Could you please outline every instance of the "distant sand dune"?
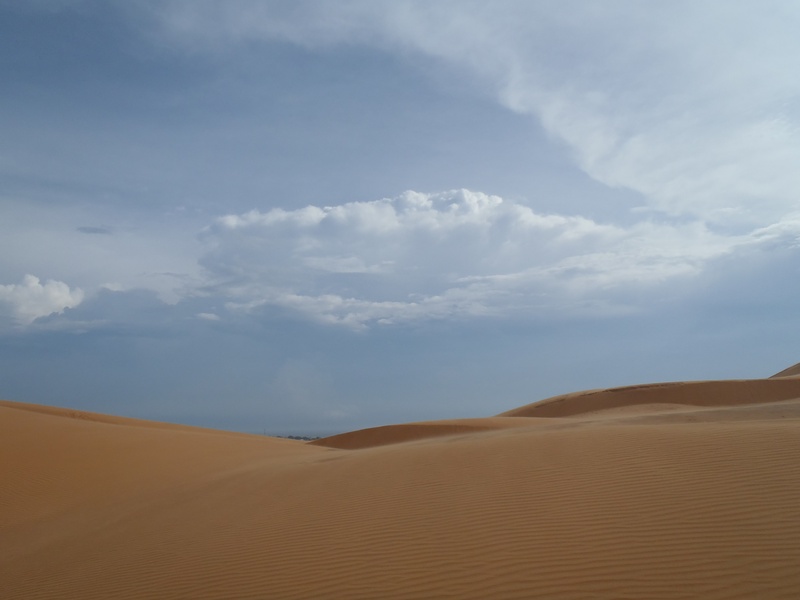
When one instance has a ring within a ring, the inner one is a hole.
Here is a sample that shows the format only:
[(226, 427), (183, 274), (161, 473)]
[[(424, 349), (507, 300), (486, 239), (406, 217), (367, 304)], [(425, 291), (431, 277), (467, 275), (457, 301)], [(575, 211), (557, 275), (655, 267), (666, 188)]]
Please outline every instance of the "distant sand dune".
[(703, 407), (729, 406), (779, 401), (800, 398), (800, 379), (772, 378), (770, 379), (680, 382), (649, 384), (581, 392), (557, 396), (505, 412), (501, 416), (526, 417), (569, 417), (596, 411), (650, 404), (664, 404)]
[(417, 598), (794, 599), (800, 595), (800, 380), (774, 379), (636, 386), (571, 394), (503, 413), (508, 416), (396, 425), (350, 433), (310, 443), (183, 427), (7, 402), (0, 403), (0, 594), (3, 599), (87, 598), (413, 599)]
[(779, 372), (772, 376), (772, 378), (793, 377), (800, 376), (800, 363), (799, 363)]
[(474, 433), (516, 427), (526, 427), (531, 426), (532, 420), (528, 418), (517, 418), (496, 417), (492, 418), (459, 419), (423, 422), (383, 426), (349, 432), (313, 441), (309, 443), (316, 445), (342, 449), (358, 449), (453, 435)]
[[(144, 420), (126, 417), (121, 417), (85, 411), (37, 404), (15, 402), (0, 400), (0, 407), (65, 418), (134, 427), (143, 427), (151, 429), (197, 430), (200, 429), (183, 425)], [(206, 429), (210, 432), (218, 430)]]

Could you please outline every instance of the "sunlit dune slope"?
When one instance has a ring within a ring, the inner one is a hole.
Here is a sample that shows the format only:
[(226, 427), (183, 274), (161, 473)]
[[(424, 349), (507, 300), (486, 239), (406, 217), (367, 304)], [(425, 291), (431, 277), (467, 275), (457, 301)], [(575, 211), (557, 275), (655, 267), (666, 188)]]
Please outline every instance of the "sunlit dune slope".
[(795, 377), (800, 376), (800, 363), (798, 363), (773, 375), (772, 378), (791, 377)]
[[(9, 403), (0, 406), (0, 598), (58, 598), (341, 599), (405, 598), (788, 599), (800, 596), (800, 468), (800, 396), (791, 379), (641, 386), (573, 395), (543, 402), (546, 415), (419, 423), (353, 432), (311, 444), (106, 417), (87, 420), (82, 414)], [(323, 443), (358, 449), (334, 449)], [(517, 409), (530, 414), (535, 405)]]
[[(304, 446), (285, 440), (109, 416), (57, 408), (0, 401), (0, 476), (2, 483), (0, 494), (0, 526), (18, 527), (24, 523), (39, 523), (51, 516), (86, 511), (118, 502), (146, 499), (202, 476), (224, 473), (248, 460), (262, 457), (268, 447), (270, 455), (304, 453)], [(4, 545), (0, 541), (0, 558)]]
[(562, 395), (537, 402), (502, 413), (500, 416), (517, 417), (570, 417), (603, 410), (652, 404), (671, 405), (682, 405), (690, 407), (708, 407), (731, 406), (773, 402), (800, 398), (800, 379), (769, 378), (769, 379), (681, 382), (659, 383), (580, 392)]

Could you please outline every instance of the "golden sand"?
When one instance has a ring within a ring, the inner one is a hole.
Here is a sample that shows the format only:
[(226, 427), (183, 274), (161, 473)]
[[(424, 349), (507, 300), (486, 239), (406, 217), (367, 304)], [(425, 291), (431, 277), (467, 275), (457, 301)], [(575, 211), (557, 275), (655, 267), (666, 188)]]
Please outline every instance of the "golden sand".
[(800, 598), (800, 379), (784, 372), (771, 379), (658, 384), (569, 394), (512, 410), (496, 417), (404, 424), (352, 432), (310, 443), (170, 425), (11, 402), (0, 403), (0, 598), (395, 599), (435, 598), (760, 599)]

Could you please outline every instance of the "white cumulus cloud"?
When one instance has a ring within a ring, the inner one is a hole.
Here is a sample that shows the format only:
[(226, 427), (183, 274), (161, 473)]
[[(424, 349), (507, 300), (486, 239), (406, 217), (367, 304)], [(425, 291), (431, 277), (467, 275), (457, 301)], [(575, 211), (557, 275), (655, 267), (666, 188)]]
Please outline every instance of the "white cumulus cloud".
[(72, 308), (80, 304), (84, 297), (84, 292), (79, 288), (71, 289), (67, 283), (47, 279), (43, 284), (38, 277), (29, 274), (24, 276), (22, 283), (16, 284), (0, 285), (0, 302), (7, 306), (12, 316), (21, 324), (30, 324), (37, 318), (63, 312), (67, 308)]
[(491, 195), (463, 189), (437, 193), (404, 192), (399, 197), (329, 206), (312, 206), (292, 211), (277, 209), (222, 216), (201, 235), (209, 251), (202, 260), (211, 281), (209, 288), (227, 297), (227, 309), (251, 311), (270, 306), (292, 309), (323, 322), (360, 327), (435, 318), (500, 315), (525, 316), (562, 312), (613, 312), (637, 309), (627, 297), (633, 292), (650, 290), (681, 277), (691, 277), (701, 273), (707, 262), (743, 247), (786, 234), (788, 230), (756, 232), (739, 236), (721, 236), (699, 221), (677, 223), (642, 221), (628, 227), (599, 223), (583, 217), (537, 213), (528, 206)]

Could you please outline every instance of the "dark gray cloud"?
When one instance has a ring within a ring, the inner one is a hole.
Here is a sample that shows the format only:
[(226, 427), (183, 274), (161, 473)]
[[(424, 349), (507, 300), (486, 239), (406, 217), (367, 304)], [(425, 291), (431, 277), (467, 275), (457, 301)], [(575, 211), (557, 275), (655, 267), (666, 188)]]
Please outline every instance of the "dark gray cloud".
[(78, 231), (85, 234), (108, 235), (112, 234), (112, 230), (110, 228), (93, 226), (80, 226), (75, 229)]

